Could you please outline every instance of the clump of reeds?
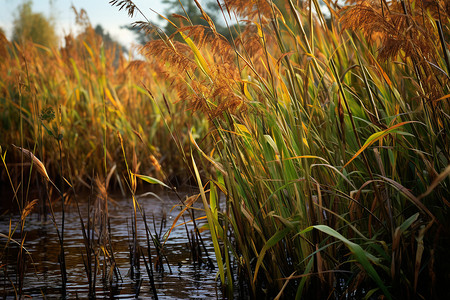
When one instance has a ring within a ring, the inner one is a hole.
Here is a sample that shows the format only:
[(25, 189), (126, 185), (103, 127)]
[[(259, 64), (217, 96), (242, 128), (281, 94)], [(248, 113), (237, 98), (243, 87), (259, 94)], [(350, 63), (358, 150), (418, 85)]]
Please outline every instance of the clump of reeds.
[[(173, 130), (185, 125), (187, 116), (184, 103), (174, 104), (165, 102), (162, 95), (172, 96), (169, 84), (157, 85), (162, 97), (153, 98), (143, 86), (154, 88), (160, 75), (161, 63), (151, 65), (128, 59), (116, 48), (106, 46), (94, 31), (84, 13), (76, 12), (82, 30), (80, 34), (65, 36), (65, 45), (60, 48), (48, 48), (26, 41), (22, 44), (13, 44), (0, 34), (0, 100), (0, 125), (2, 129), (0, 140), (3, 149), (18, 149), (2, 156), (4, 168), (0, 168), (0, 178), (8, 178), (14, 196), (12, 205), (25, 217), (39, 203), (43, 217), (49, 212), (58, 234), (61, 247), (59, 258), (62, 279), (62, 291), (64, 295), (67, 278), (65, 267), (64, 238), (64, 215), (66, 211), (66, 204), (70, 199), (67, 186), (76, 191), (83, 187), (89, 188), (97, 183), (93, 174), (108, 181), (97, 200), (106, 205), (107, 190), (121, 189), (124, 194), (126, 183), (121, 175), (126, 169), (122, 156), (122, 146), (126, 152), (135, 154), (136, 167), (133, 172), (140, 170), (157, 178), (161, 176), (161, 162), (169, 173), (167, 182), (183, 173), (182, 158), (178, 158), (176, 147), (186, 148), (189, 142), (187, 136), (179, 140), (179, 144), (167, 143), (171, 138), (171, 133), (166, 126)], [(111, 285), (120, 279), (114, 260), (114, 255), (109, 236), (107, 210), (99, 206), (92, 214), (99, 220), (88, 220), (83, 231), (85, 244), (85, 263), (91, 295), (95, 292), (97, 269), (102, 268), (104, 280)], [(20, 296), (27, 265), (27, 257), (21, 249), (18, 261), (17, 291)], [(62, 220), (57, 225), (53, 212), (55, 198), (61, 200)], [(161, 116), (160, 111), (166, 109), (181, 112), (177, 118), (169, 119)], [(24, 217), (20, 223), (20, 245), (25, 246), (26, 222)], [(131, 69), (153, 74), (153, 78), (143, 78), (130, 72)], [(88, 229), (100, 228), (101, 240), (94, 239), (93, 232)], [(117, 138), (116, 132), (122, 132), (127, 142), (122, 145)], [(30, 197), (37, 189), (39, 201)], [(105, 254), (103, 265), (98, 262), (101, 253)], [(104, 246), (110, 256), (99, 250), (99, 246)], [(37, 170), (41, 176), (36, 176), (32, 170)]]
[[(197, 126), (190, 126), (192, 147), (201, 154), (201, 170), (194, 159), (187, 161), (197, 181), (213, 241), (221, 281), (231, 297), (235, 275), (249, 287), (250, 295), (292, 299), (304, 296), (311, 298), (384, 296), (389, 299), (398, 298), (448, 296), (444, 283), (448, 278), (447, 267), (436, 262), (444, 260), (448, 237), (449, 187), (449, 144), (445, 128), (449, 127), (449, 96), (448, 34), (449, 22), (448, 7), (441, 1), (358, 1), (340, 11), (331, 1), (325, 1), (329, 17), (317, 1), (224, 1), (220, 7), (226, 15), (246, 19), (242, 23), (229, 27), (233, 34), (230, 41), (219, 35), (199, 3), (195, 1), (209, 27), (190, 24), (187, 15), (177, 27), (177, 33), (148, 43), (141, 49), (150, 61), (162, 60), (167, 63), (167, 75), (179, 92), (171, 101), (187, 103), (190, 108), (210, 121), (210, 130), (200, 137)], [(132, 14), (136, 8), (132, 1), (111, 1)], [(227, 199), (222, 212), (217, 209), (219, 199), (215, 190), (221, 190)], [(206, 136), (212, 140), (212, 144), (196, 142)], [(203, 183), (209, 181), (209, 199)], [(175, 35), (180, 35), (184, 43), (176, 42)], [(177, 114), (167, 111), (172, 119)]]
[[(98, 177), (95, 182), (96, 186), (95, 195), (93, 186), (88, 200), (86, 222), (79, 208), (78, 199), (76, 204), (82, 227), (81, 227), (84, 244), (84, 254), (82, 251), (83, 262), (89, 286), (89, 298), (95, 298), (96, 292), (97, 274), (101, 273), (103, 285), (113, 291), (122, 280), (122, 276), (116, 263), (115, 254), (112, 243), (112, 235), (109, 216), (108, 203), (111, 201), (108, 195), (107, 188), (109, 184), (109, 180), (101, 181)], [(95, 200), (92, 200), (93, 196)]]
[[(140, 169), (157, 177), (153, 163), (148, 158), (152, 156), (165, 167), (172, 178), (180, 177), (183, 172), (182, 159), (178, 157), (175, 144), (165, 142), (172, 138), (165, 124), (174, 129), (184, 125), (188, 117), (183, 103), (165, 105), (162, 95), (171, 96), (170, 83), (156, 85), (156, 79), (165, 77), (160, 70), (162, 63), (148, 64), (134, 60), (130, 52), (128, 60), (119, 48), (104, 44), (82, 12), (78, 13), (80, 30), (79, 35), (67, 34), (63, 47), (51, 49), (26, 41), (22, 44), (10, 44), (2, 34), (0, 38), (1, 65), (0, 70), (2, 74), (0, 91), (1, 123), (4, 132), (0, 138), (0, 142), (6, 150), (13, 144), (36, 150), (36, 154), (45, 165), (51, 178), (59, 178), (60, 172), (57, 161), (59, 150), (48, 136), (49, 131), (53, 131), (56, 121), (50, 122), (40, 119), (41, 113), (50, 109), (59, 112), (58, 127), (62, 149), (71, 149), (63, 154), (62, 162), (65, 166), (66, 178), (73, 178), (74, 189), (89, 188), (95, 181), (91, 174), (97, 174), (105, 179), (113, 169), (110, 188), (127, 191), (121, 175), (125, 168), (120, 157), (121, 152), (116, 133), (118, 131), (125, 136), (127, 153), (135, 153), (140, 158)], [(168, 119), (161, 117), (160, 110), (167, 110), (181, 111), (177, 119)], [(11, 151), (7, 164), (17, 163), (20, 157)], [(142, 71), (153, 76), (144, 78), (129, 70)], [(143, 86), (158, 90), (154, 99)], [(181, 147), (187, 147), (188, 139), (182, 141)], [(18, 142), (23, 138), (24, 145)], [(20, 121), (23, 115), (22, 128)]]

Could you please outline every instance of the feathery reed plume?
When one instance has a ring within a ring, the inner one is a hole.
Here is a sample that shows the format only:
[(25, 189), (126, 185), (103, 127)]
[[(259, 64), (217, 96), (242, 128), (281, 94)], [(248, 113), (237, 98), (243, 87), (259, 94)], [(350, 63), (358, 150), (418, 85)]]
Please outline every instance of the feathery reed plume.
[[(175, 34), (170, 37), (172, 39), (176, 33), (184, 34), (187, 39), (191, 39), (196, 42), (196, 47), (201, 51), (206, 53), (205, 57), (212, 58), (207, 60), (206, 66), (209, 70), (203, 77), (201, 67), (191, 56), (200, 54), (193, 53), (192, 47), (172, 40), (167, 41), (159, 40), (149, 42), (141, 48), (141, 53), (151, 60), (155, 58), (164, 60), (169, 63), (171, 68), (167, 72), (167, 80), (173, 80), (175, 89), (179, 91), (178, 94), (180, 100), (185, 100), (193, 111), (200, 111), (206, 114), (212, 119), (221, 115), (225, 111), (235, 112), (239, 109), (242, 112), (246, 110), (245, 105), (241, 105), (246, 101), (236, 91), (240, 90), (237, 84), (240, 80), (240, 75), (233, 61), (233, 57), (234, 51), (224, 37), (205, 26), (196, 25), (179, 28)], [(190, 80), (189, 86), (185, 84), (184, 74), (195, 75), (197, 80)]]
[(418, 25), (425, 25), (418, 17), (414, 20), (411, 15), (404, 13), (400, 2), (393, 2), (386, 8), (383, 1), (365, 1), (349, 7), (343, 8), (341, 20), (345, 29), (350, 28), (354, 30), (360, 29), (366, 37), (372, 40), (381, 40), (381, 44), (379, 58), (385, 60), (395, 58), (400, 51), (404, 51), (404, 57), (413, 57), (421, 59), (420, 54), (417, 52), (419, 48), (425, 54), (429, 54), (431, 49), (433, 48), (432, 43), (428, 38), (426, 28)]
[(133, 17), (136, 9), (137, 8), (133, 1), (129, 0), (112, 0), (108, 3), (110, 3), (110, 5), (115, 6), (119, 8), (119, 11), (125, 8), (125, 11), (126, 9), (129, 16), (129, 17)]
[(204, 10), (198, 1), (199, 0), (194, 0), (194, 1), (196, 5), (200, 11), (202, 15), (203, 19), (207, 21), (208, 25), (215, 35), (217, 35), (217, 32), (216, 27), (212, 20), (209, 16)]
[(37, 169), (38, 172), (48, 181), (56, 188), (57, 188), (50, 178), (44, 165), (31, 151), (15, 145), (13, 143), (12, 147), (13, 146), (24, 154), (24, 156), (31, 160)]
[(76, 24), (82, 26), (80, 27), (87, 28), (92, 27), (91, 24), (89, 17), (87, 13), (84, 9), (81, 9), (78, 11), (75, 6), (72, 5), (71, 8), (75, 15), (75, 22)]
[(21, 221), (23, 222), (27, 216), (31, 213), (34, 207), (38, 202), (38, 199), (35, 199), (30, 202), (29, 201), (23, 210), (21, 216)]
[(180, 32), (186, 34), (187, 37), (192, 38), (192, 40), (196, 42), (196, 46), (200, 49), (207, 47), (211, 52), (213, 58), (219, 61), (223, 60), (228, 62), (235, 58), (235, 52), (226, 38), (219, 33), (213, 29), (209, 27), (201, 25), (195, 25), (191, 26), (184, 26), (178, 29), (171, 37), (172, 38)]
[(190, 52), (190, 48), (186, 45), (182, 43), (176, 41), (168, 43), (162, 40), (155, 40), (149, 42), (140, 49), (140, 53), (145, 56), (149, 58), (156, 57), (169, 63), (174, 70), (175, 73), (192, 72), (194, 71), (196, 67), (195, 62), (191, 60), (188, 56)]
[(159, 27), (152, 23), (147, 21), (137, 21), (133, 23), (132, 22), (132, 27), (135, 28), (139, 29), (140, 32), (144, 33), (148, 36), (150, 37), (157, 36), (161, 37), (165, 36), (165, 34)]
[(372, 1), (359, 1), (355, 4), (344, 8), (340, 11), (342, 24), (344, 29), (361, 30), (370, 41), (379, 43), (379, 51), (378, 58), (383, 61), (395, 60), (398, 56), (407, 63), (410, 58), (412, 66), (416, 71), (417, 78), (424, 87), (423, 98), (433, 101), (444, 96), (442, 88), (450, 78), (448, 73), (443, 78), (440, 64), (441, 57), (448, 57), (446, 48), (439, 50), (440, 37), (435, 22), (442, 20), (449, 26), (449, 18), (447, 7), (440, 1), (418, 1), (413, 5), (412, 1)]
[(0, 60), (2, 60), (6, 59), (7, 53), (8, 50), (7, 50), (9, 46), (9, 42), (3, 33), (3, 32), (0, 31)]
[(223, 0), (223, 5), (226, 9), (230, 17), (235, 14), (248, 20), (255, 21), (262, 24), (268, 23), (270, 20), (280, 16), (280, 12), (273, 2), (269, 0)]

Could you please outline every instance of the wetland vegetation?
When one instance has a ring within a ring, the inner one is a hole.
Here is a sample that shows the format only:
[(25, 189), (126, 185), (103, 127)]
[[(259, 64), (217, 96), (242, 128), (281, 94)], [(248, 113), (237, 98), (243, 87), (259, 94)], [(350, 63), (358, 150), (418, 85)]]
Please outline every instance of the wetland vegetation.
[[(199, 1), (188, 1), (203, 21), (180, 13), (165, 19), (172, 27), (171, 35), (153, 25), (131, 0), (111, 0), (118, 13), (141, 16), (143, 20), (132, 25), (149, 38), (139, 50), (140, 56), (126, 55), (112, 43), (104, 43), (82, 11), (76, 12), (82, 31), (76, 35), (67, 35), (62, 47), (41, 45), (28, 40), (12, 43), (0, 32), (0, 93), (2, 225), (0, 263), (4, 296), (46, 295), (46, 289), (27, 290), (25, 283), (40, 275), (39, 260), (45, 258), (54, 265), (52, 284), (57, 285), (58, 295), (72, 297), (78, 292), (91, 297), (137, 296), (144, 288), (150, 298), (165, 297), (161, 272), (168, 272), (178, 261), (184, 271), (186, 261), (201, 269), (198, 276), (213, 276), (201, 284), (212, 285), (201, 297), (240, 298), (297, 299), (444, 299), (450, 297), (450, 260), (447, 253), (450, 248), (450, 155), (448, 129), (450, 125), (450, 4), (441, 0), (347, 1), (287, 0), (225, 0), (216, 2), (227, 26), (217, 26)], [(52, 231), (52, 256), (33, 255), (33, 230)], [(74, 291), (69, 269), (76, 250), (80, 275), (85, 280), (83, 289)], [(186, 247), (190, 259), (177, 257), (172, 245), (179, 238)], [(171, 203), (164, 213), (146, 209), (153, 200)], [(122, 225), (114, 219), (121, 210)], [(187, 293), (172, 297), (195, 297)], [(78, 239), (70, 238), (78, 230)]]

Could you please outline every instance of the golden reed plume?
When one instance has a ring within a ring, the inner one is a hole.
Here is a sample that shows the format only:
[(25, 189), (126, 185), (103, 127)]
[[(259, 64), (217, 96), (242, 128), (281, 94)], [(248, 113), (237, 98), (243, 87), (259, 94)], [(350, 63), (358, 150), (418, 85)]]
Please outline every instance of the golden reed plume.
[(394, 61), (399, 58), (405, 62), (412, 65), (418, 78), (424, 86), (424, 92), (422, 98), (433, 101), (444, 96), (442, 86), (448, 79), (448, 75), (443, 77), (444, 73), (438, 66), (442, 65), (442, 56), (450, 70), (447, 52), (450, 48), (444, 40), (443, 28), (450, 28), (450, 2), (437, 0), (413, 1), (409, 0), (395, 1), (371, 1), (349, 1), (352, 5), (345, 7), (341, 10), (341, 19), (344, 29), (360, 30), (367, 39), (378, 44), (379, 48), (378, 58), (384, 61)]

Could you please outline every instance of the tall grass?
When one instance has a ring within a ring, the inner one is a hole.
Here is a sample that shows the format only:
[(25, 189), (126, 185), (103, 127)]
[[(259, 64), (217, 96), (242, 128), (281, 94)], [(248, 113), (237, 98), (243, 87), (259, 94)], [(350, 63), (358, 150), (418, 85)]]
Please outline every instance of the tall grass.
[[(26, 254), (26, 217), (38, 205), (44, 218), (50, 212), (61, 246), (59, 261), (61, 268), (62, 293), (64, 297), (67, 279), (64, 246), (64, 213), (69, 209), (74, 211), (74, 206), (65, 206), (84, 188), (98, 187), (96, 199), (88, 210), (88, 220), (84, 222), (80, 213), (85, 250), (83, 255), (90, 296), (95, 297), (97, 274), (101, 271), (105, 282), (112, 289), (121, 278), (114, 257), (108, 215), (109, 192), (121, 190), (124, 195), (128, 192), (127, 184), (132, 184), (133, 203), (138, 205), (135, 197), (138, 185), (134, 173), (150, 174), (154, 180), (163, 180), (174, 188), (190, 180), (183, 167), (183, 158), (178, 156), (178, 147), (184, 151), (189, 147), (189, 136), (180, 137), (177, 144), (171, 143), (173, 131), (181, 132), (186, 122), (202, 124), (202, 120), (190, 119), (184, 103), (168, 103), (163, 97), (172, 97), (170, 82), (163, 83), (164, 74), (159, 63), (150, 65), (144, 61), (134, 60), (112, 47), (106, 47), (100, 36), (96, 35), (88, 21), (80, 12), (81, 33), (75, 36), (69, 35), (65, 37), (64, 47), (58, 48), (48, 48), (26, 41), (22, 44), (11, 44), (0, 32), (0, 71), (0, 103), (1, 133), (0, 138), (2, 162), (0, 173), (1, 192), (12, 191), (11, 202), (3, 201), (1, 210), (18, 209), (22, 218), (18, 226), (21, 236), (19, 242), (21, 246), (18, 259), (17, 282), (14, 287), (19, 297), (23, 296), (23, 281), (29, 260)], [(62, 222), (57, 224), (53, 211), (53, 196), (55, 192), (61, 201), (57, 208), (62, 210)], [(132, 268), (139, 268), (139, 257), (144, 253), (137, 240), (133, 240), (134, 258)], [(9, 234), (1, 260), (3, 266), (8, 266), (7, 257), (8, 247), (16, 229)], [(163, 117), (160, 110), (180, 111), (177, 117), (172, 119)], [(101, 237), (98, 241), (93, 238), (94, 231), (100, 232)], [(125, 152), (132, 158), (129, 168), (125, 156)], [(149, 257), (145, 263), (147, 267), (153, 263)], [(154, 95), (150, 95), (148, 88), (152, 88)], [(152, 281), (152, 287), (156, 296), (156, 289)], [(137, 210), (133, 215), (137, 222)], [(167, 174), (161, 171), (161, 164)], [(161, 245), (158, 254), (164, 250)]]
[[(242, 20), (238, 25), (229, 26), (232, 38), (227, 40), (219, 34), (199, 3), (195, 2), (209, 26), (191, 24), (188, 16), (180, 16), (176, 34), (182, 37), (185, 43), (176, 42), (175, 35), (150, 42), (141, 49), (150, 61), (165, 60), (169, 80), (175, 82), (179, 93), (171, 102), (184, 102), (200, 116), (206, 117), (212, 126), (206, 135), (214, 141), (210, 146), (198, 143), (206, 136), (197, 134), (198, 126), (189, 127), (193, 149), (202, 155), (202, 168), (197, 168), (198, 160), (189, 162), (197, 180), (216, 251), (220, 279), (231, 296), (238, 282), (247, 286), (251, 297), (315, 298), (384, 296), (388, 299), (400, 298), (448, 296), (449, 271), (445, 250), (448, 246), (449, 145), (446, 130), (449, 126), (449, 93), (448, 34), (450, 17), (448, 6), (439, 1), (349, 1), (352, 5), (340, 9), (333, 2), (325, 1), (325, 8), (316, 1), (250, 1), (230, 0), (221, 2), (221, 10), (230, 20)], [(133, 15), (135, 7), (132, 1), (111, 1)], [(217, 191), (222, 191), (226, 200), (222, 210), (216, 209), (220, 198)], [(168, 112), (172, 119), (178, 114)]]
[[(170, 176), (169, 180), (178, 180), (178, 184), (182, 184), (183, 173), (182, 159), (178, 158), (176, 144), (167, 142), (172, 139), (168, 129), (180, 128), (189, 120), (183, 103), (176, 104), (168, 103), (170, 109), (181, 112), (176, 119), (164, 119), (159, 112), (167, 109), (162, 98), (164, 93), (169, 98), (171, 93), (170, 83), (156, 83), (157, 78), (164, 78), (159, 64), (149, 65), (142, 61), (127, 59), (123, 54), (116, 56), (117, 48), (104, 48), (101, 38), (87, 25), (78, 36), (66, 35), (64, 47), (57, 49), (50, 49), (34, 44), (12, 45), (6, 39), (2, 39), (2, 48), (5, 54), (2, 58), (0, 96), (2, 133), (0, 140), (5, 150), (13, 149), (11, 144), (15, 144), (31, 150), (44, 163), (51, 178), (58, 178), (56, 184), (59, 185), (59, 152), (52, 137), (59, 139), (64, 150), (61, 163), (65, 165), (65, 177), (78, 188), (85, 186), (88, 190), (97, 175), (104, 180), (109, 176), (111, 188), (126, 190), (122, 174), (126, 172), (117, 132), (125, 137), (125, 150), (133, 156), (141, 158), (138, 163), (135, 159), (137, 169), (162, 180), (155, 166), (161, 164)], [(8, 156), (9, 162), (17, 162), (18, 155), (11, 150)], [(49, 111), (58, 117), (54, 120), (48, 120), (44, 117)], [(155, 94), (153, 98), (148, 95), (145, 87), (151, 87)], [(21, 135), (19, 115), (23, 115), (23, 131)], [(180, 146), (185, 148), (189, 141), (186, 136)], [(16, 184), (20, 181), (14, 170), (12, 176)], [(20, 136), (24, 138), (24, 145), (19, 144)], [(144, 77), (140, 76), (140, 72), (152, 75)]]
[[(114, 188), (131, 191), (134, 207), (132, 226), (136, 226), (140, 210), (136, 195), (138, 178), (173, 189), (173, 180), (187, 169), (198, 184), (199, 195), (186, 199), (180, 215), (191, 208), (194, 200), (201, 199), (208, 224), (200, 228), (195, 225), (195, 240), (202, 244), (200, 231), (207, 229), (211, 232), (217, 262), (218, 276), (229, 296), (280, 298), (447, 298), (450, 265), (446, 256), (450, 238), (448, 222), (450, 173), (448, 136), (449, 116), (449, 6), (441, 1), (346, 1), (351, 5), (341, 8), (333, 2), (303, 1), (227, 0), (219, 6), (229, 21), (230, 39), (221, 36), (200, 4), (194, 1), (209, 26), (192, 25), (188, 16), (178, 16), (177, 32), (171, 37), (158, 30), (161, 39), (151, 41), (140, 50), (146, 61), (115, 59), (114, 48), (105, 48), (88, 25), (78, 37), (67, 36), (63, 49), (50, 49), (32, 44), (12, 45), (0, 35), (1, 64), (0, 95), (2, 133), (0, 140), (1, 145), (18, 144), (23, 151), (8, 154), (23, 168), (25, 160), (17, 156), (30, 148), (57, 187), (71, 182), (73, 190), (92, 185), (96, 177), (104, 193)], [(2, 160), (21, 212), (26, 212), (32, 178), (26, 179), (25, 173), (7, 167), (10, 163), (2, 152)], [(111, 4), (128, 10), (129, 14), (140, 12), (131, 0), (112, 0)], [(139, 267), (139, 240), (131, 242), (132, 267)], [(86, 256), (86, 274), (95, 283), (95, 261)], [(95, 254), (95, 246), (85, 232), (86, 253)], [(104, 207), (100, 226), (106, 231), (107, 206)], [(144, 30), (154, 30), (153, 24), (142, 22), (136, 24)], [(46, 117), (52, 110), (57, 115), (56, 122)], [(151, 237), (158, 251), (159, 237)], [(114, 260), (104, 265), (114, 271)], [(153, 272), (143, 257), (151, 279)], [(192, 223), (199, 218), (191, 210)]]

